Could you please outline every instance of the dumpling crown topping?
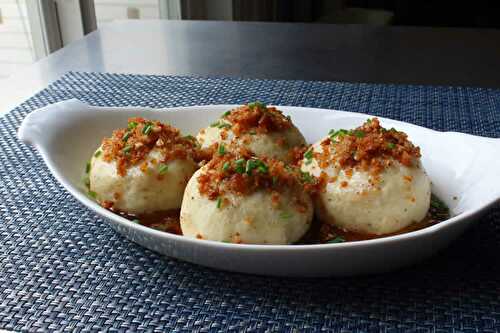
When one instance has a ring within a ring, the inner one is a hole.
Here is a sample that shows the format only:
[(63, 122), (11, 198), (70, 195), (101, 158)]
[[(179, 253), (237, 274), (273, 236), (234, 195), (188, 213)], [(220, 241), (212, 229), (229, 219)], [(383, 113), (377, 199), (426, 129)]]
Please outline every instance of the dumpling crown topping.
[(406, 134), (393, 128), (388, 130), (380, 126), (380, 121), (376, 118), (372, 118), (367, 120), (363, 125), (353, 130), (331, 130), (328, 138), (321, 143), (322, 149), (322, 153), (305, 152), (306, 164), (308, 155), (310, 160), (313, 156), (319, 160), (319, 164), (323, 167), (333, 162), (345, 170), (352, 169), (360, 169), (364, 171), (368, 171), (374, 174), (378, 174), (388, 167), (392, 165), (393, 161), (397, 161), (407, 167), (415, 167), (418, 161), (421, 156), (419, 147), (413, 145), (408, 139)]
[(252, 155), (250, 151), (243, 148), (238, 150), (226, 151), (214, 155), (213, 159), (206, 164), (206, 171), (199, 176), (198, 180), (200, 193), (206, 196), (211, 200), (215, 200), (225, 193), (230, 193), (243, 196), (250, 194), (257, 190), (262, 189), (279, 192), (286, 188), (304, 184), (306, 182), (316, 182), (313, 177), (304, 177), (297, 167), (290, 166), (281, 161), (265, 157), (259, 158)]
[(143, 161), (149, 152), (154, 148), (161, 152), (162, 158), (159, 162), (164, 163), (176, 159), (186, 159), (190, 158), (196, 161), (202, 158), (202, 153), (199, 148), (198, 144), (193, 136), (181, 136), (180, 131), (176, 128), (162, 123), (158, 121), (152, 121), (138, 117), (128, 119), (127, 128), (115, 130), (110, 138), (104, 138), (102, 144), (102, 149), (103, 159), (108, 162), (117, 161), (117, 171), (119, 175), (124, 176), (128, 167), (136, 165)]
[(292, 125), (290, 117), (284, 116), (283, 113), (274, 107), (269, 107), (262, 103), (258, 102), (252, 102), (222, 114), (222, 120), (216, 123), (216, 127), (227, 126), (227, 123), (223, 122), (224, 119), (229, 122), (232, 130), (237, 137), (245, 133), (253, 134), (258, 133), (279, 132), (291, 128)]

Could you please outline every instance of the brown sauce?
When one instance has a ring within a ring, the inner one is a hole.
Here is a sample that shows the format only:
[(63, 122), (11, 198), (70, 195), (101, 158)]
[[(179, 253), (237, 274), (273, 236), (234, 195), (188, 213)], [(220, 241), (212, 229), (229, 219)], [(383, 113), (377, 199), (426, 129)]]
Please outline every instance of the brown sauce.
[[(381, 238), (407, 233), (418, 230), (437, 224), (450, 218), (449, 210), (443, 202), (433, 195), (431, 201), (431, 205), (426, 217), (421, 221), (413, 224), (397, 232), (383, 235), (365, 234), (347, 231), (327, 224), (322, 224), (316, 217), (313, 221), (310, 229), (302, 239), (296, 244), (316, 244), (344, 242), (351, 242)], [(158, 230), (179, 235), (182, 235), (180, 224), (180, 210), (175, 210), (161, 211), (149, 214), (132, 215), (110, 209), (113, 212), (133, 222)]]

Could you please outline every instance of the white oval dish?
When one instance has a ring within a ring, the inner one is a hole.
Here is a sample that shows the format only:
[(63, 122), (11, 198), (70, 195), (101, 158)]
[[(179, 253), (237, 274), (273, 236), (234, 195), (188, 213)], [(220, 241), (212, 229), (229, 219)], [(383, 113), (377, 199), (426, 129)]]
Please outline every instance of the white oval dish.
[[(159, 231), (135, 224), (103, 208), (87, 197), (82, 181), (82, 175), (86, 162), (105, 136), (109, 136), (113, 129), (124, 127), (129, 117), (138, 116), (163, 121), (181, 129), (184, 134), (194, 134), (235, 105), (218, 105), (157, 109), (130, 107), (121, 108), (93, 107), (76, 100), (67, 100), (32, 112), (24, 120), (17, 134), (21, 140), (36, 147), (55, 178), (80, 202), (106, 219), (113, 228), (131, 240), (149, 249), (165, 255), (201, 265), (230, 271), (279, 276), (344, 276), (388, 271), (410, 264), (427, 257), (446, 246), (459, 235), (486, 209), (500, 200), (500, 139), (487, 138), (452, 132), (439, 132), (402, 122), (380, 118), (383, 127), (393, 127), (406, 132), (415, 144), (421, 147), (423, 164), (433, 183), (433, 190), (450, 208), (453, 217), (446, 221), (424, 229), (400, 235), (365, 241), (334, 244), (308, 245), (243, 245), (192, 239)], [(319, 140), (331, 129), (359, 127), (370, 115), (330, 110), (296, 107), (278, 106), (285, 114), (290, 115), (309, 143)]]

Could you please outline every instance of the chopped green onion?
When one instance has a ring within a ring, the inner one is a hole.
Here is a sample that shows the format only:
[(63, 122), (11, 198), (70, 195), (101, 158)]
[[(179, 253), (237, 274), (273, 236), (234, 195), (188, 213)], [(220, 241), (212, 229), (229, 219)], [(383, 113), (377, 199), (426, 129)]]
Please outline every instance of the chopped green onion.
[(312, 163), (313, 154), (313, 150), (312, 148), (310, 149), (304, 153), (304, 157), (306, 160), (305, 164), (307, 165), (311, 163)]
[(97, 150), (94, 155), (94, 157), (99, 157), (101, 155), (102, 151), (101, 150)]
[(248, 134), (252, 135), (256, 135), (256, 131), (254, 130), (252, 130), (248, 132), (250, 133)]
[(255, 160), (249, 159), (251, 160), (247, 160), (246, 165), (245, 172), (249, 175), (256, 166)]
[(124, 147), (122, 151), (123, 151), (124, 154), (128, 154), (132, 149), (132, 146), (130, 145), (128, 145)]
[(230, 115), (231, 113), (231, 111), (226, 111), (222, 116), (222, 117), (226, 117)]
[(215, 122), (211, 124), (210, 123), (210, 127), (217, 127), (221, 124), (220, 123), (218, 120), (217, 122)]
[(230, 167), (230, 163), (226, 161), (223, 165), (222, 170), (224, 171), (228, 171)]
[(245, 159), (239, 159), (235, 161), (236, 166), (235, 170), (237, 173), (242, 174), (245, 172), (245, 165), (244, 165), (246, 161)]
[(259, 160), (260, 163), (258, 163), (257, 168), (257, 170), (261, 173), (267, 173), (269, 169), (267, 165), (263, 162)]
[(362, 138), (366, 135), (365, 132), (364, 132), (360, 130), (355, 130), (350, 133), (358, 138)]
[(366, 123), (371, 124), (372, 120), (372, 118), (371, 120), (370, 118), (366, 120)]
[(331, 139), (335, 139), (338, 136), (342, 137), (343, 136), (349, 134), (349, 131), (345, 130), (346, 129), (335, 130), (331, 129), (333, 130), (330, 130), (329, 135)]
[(282, 219), (288, 219), (292, 217), (294, 215), (289, 212), (281, 212), (279, 216)]
[(192, 140), (192, 141), (197, 139), (192, 135), (187, 135), (183, 137), (186, 139), (191, 140)]
[(85, 172), (88, 174), (91, 170), (91, 165), (90, 161), (87, 161), (86, 166)]
[(151, 123), (147, 123), (143, 129), (142, 132), (143, 134), (148, 135), (150, 134), (153, 128), (153, 124)]
[(226, 150), (225, 151), (225, 146), (221, 143), (218, 147), (218, 153), (221, 157), (222, 156), (225, 154)]
[(393, 143), (391, 142), (387, 144), (387, 146), (389, 149), (393, 149), (397, 146)]
[(132, 122), (134, 121), (128, 123), (128, 129), (130, 129), (131, 130), (136, 128), (138, 124), (137, 122)]
[(88, 195), (94, 199), (96, 199), (97, 195), (97, 193), (93, 191), (88, 191)]
[(303, 182), (306, 183), (313, 183), (314, 181), (314, 177), (310, 174), (307, 172), (301, 172), (301, 177)]
[(326, 242), (327, 243), (331, 244), (336, 243), (341, 243), (347, 241), (341, 236), (336, 236), (336, 237)]
[(231, 128), (232, 126), (231, 124), (227, 123), (222, 123), (217, 127), (221, 129), (224, 128)]
[(248, 106), (251, 110), (252, 109), (256, 107), (262, 110), (265, 110), (267, 108), (266, 104), (265, 104), (261, 102), (258, 101), (254, 102), (248, 103)]
[(131, 136), (131, 132), (126, 132), (124, 136), (122, 137), (122, 141), (126, 142), (129, 138)]
[(160, 164), (159, 169), (159, 174), (161, 175), (165, 174), (168, 170), (168, 165), (166, 164)]
[(222, 199), (223, 198), (219, 197), (218, 196), (216, 206), (219, 210), (221, 208), (222, 204)]

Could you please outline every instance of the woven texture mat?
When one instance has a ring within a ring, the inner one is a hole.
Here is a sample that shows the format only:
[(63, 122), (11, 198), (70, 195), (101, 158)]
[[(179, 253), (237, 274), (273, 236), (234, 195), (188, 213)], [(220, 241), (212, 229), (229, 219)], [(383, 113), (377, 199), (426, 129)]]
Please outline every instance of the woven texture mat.
[(487, 89), (317, 82), (147, 76), (86, 73), (70, 73), (0, 119), (0, 328), (19, 331), (165, 331), (185, 332), (228, 331), (269, 332), (346, 331), (387, 332), (500, 332), (500, 210), (492, 210), (454, 244), (433, 258), (416, 266), (390, 274), (340, 279), (292, 279), (263, 277), (222, 272), (162, 257), (130, 242), (116, 233), (100, 218), (83, 207), (54, 180), (35, 150), (20, 143), (16, 138), (17, 128), (26, 114), (47, 104), (75, 97), (92, 105), (164, 107), (201, 104), (240, 103), (256, 100), (275, 104), (339, 109), (393, 118), (440, 130), (451, 130), (493, 137), (500, 137), (500, 91)]

